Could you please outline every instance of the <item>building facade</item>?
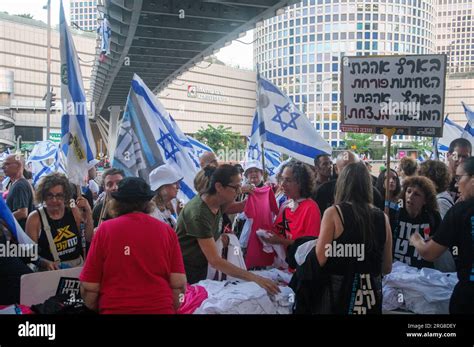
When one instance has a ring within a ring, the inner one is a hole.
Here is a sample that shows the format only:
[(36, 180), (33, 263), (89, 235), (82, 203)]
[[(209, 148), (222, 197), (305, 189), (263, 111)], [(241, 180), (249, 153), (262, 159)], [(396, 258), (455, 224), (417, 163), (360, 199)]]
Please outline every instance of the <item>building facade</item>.
[(437, 37), (437, 52), (446, 54), (448, 58), (448, 65), (447, 69), (449, 74), (474, 72), (474, 4), (472, 0), (438, 0), (436, 19)]
[(181, 75), (159, 94), (158, 98), (177, 122), (183, 132), (187, 134), (195, 134), (200, 128), (205, 128), (209, 124), (215, 127), (222, 125), (230, 127), (232, 131), (237, 132), (244, 136), (250, 136), (252, 121), (256, 106), (256, 72), (227, 66), (215, 60), (213, 61), (204, 61)]
[(74, 24), (78, 26), (83, 30), (94, 31), (97, 29), (98, 25), (97, 19), (98, 15), (97, 6), (97, 0), (82, 1), (74, 0), (70, 0), (70, 22), (72, 27)]
[[(342, 56), (409, 54), (424, 54), (435, 53), (435, 10), (436, 0), (312, 0), (305, 0), (300, 3), (286, 8), (282, 13), (257, 25), (254, 49), (254, 61), (259, 64), (261, 73), (277, 85), (283, 88), (299, 108), (304, 111), (316, 128), (333, 147), (344, 146), (344, 134), (339, 131), (340, 99), (340, 62)], [(394, 141), (403, 142), (409, 140), (404, 136), (394, 136)], [(383, 136), (377, 136), (376, 140), (383, 141)]]
[[(4, 127), (0, 126), (0, 144), (11, 146), (20, 135), (23, 142), (34, 142), (46, 139), (46, 111), (44, 98), (47, 91), (46, 79), (47, 65), (47, 25), (40, 21), (0, 13), (0, 114), (13, 120), (13, 126)], [(51, 85), (56, 96), (56, 103), (51, 112), (51, 132), (50, 139), (59, 141), (61, 112), (59, 33), (58, 28), (53, 28), (51, 34)], [(86, 93), (89, 89), (92, 62), (95, 56), (96, 48), (96, 34), (86, 33), (72, 30), (76, 49), (80, 58), (80, 62), (84, 86)]]

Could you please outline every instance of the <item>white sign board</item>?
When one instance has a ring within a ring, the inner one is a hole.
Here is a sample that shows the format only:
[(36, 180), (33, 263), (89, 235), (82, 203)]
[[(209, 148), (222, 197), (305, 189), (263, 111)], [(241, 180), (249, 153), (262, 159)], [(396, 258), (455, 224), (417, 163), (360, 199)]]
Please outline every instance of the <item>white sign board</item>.
[(381, 133), (383, 128), (396, 128), (399, 135), (412, 135), (432, 137), (441, 137), (443, 128), (446, 63), (446, 55), (395, 55), (391, 56), (368, 56), (342, 57), (342, 82), (341, 130), (350, 132)]
[(21, 279), (20, 300), (20, 304), (30, 306), (43, 303), (45, 301), (56, 294), (61, 278), (78, 278), (82, 270), (82, 266), (80, 267), (51, 271), (37, 272), (30, 274), (23, 275)]

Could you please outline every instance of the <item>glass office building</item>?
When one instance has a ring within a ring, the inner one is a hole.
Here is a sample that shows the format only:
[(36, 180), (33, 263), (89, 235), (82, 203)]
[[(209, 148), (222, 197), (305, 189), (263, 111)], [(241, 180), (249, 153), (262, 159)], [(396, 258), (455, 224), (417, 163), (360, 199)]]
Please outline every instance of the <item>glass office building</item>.
[(437, 52), (446, 54), (448, 58), (448, 73), (459, 73), (474, 72), (474, 5), (473, 0), (438, 0), (437, 11), (436, 18), (437, 16)]
[(94, 31), (98, 28), (97, 17), (97, 0), (87, 1), (70, 0), (70, 7), (71, 23), (74, 23), (82, 29), (89, 31)]
[[(435, 17), (437, 0), (367, 0), (363, 1), (349, 0), (307, 0), (286, 8), (278, 15), (258, 24), (255, 31), (254, 60), (259, 66), (261, 73), (284, 90), (293, 100), (298, 107), (305, 112), (316, 128), (333, 147), (338, 147), (344, 144), (344, 134), (339, 131), (340, 87), (340, 62), (342, 56), (409, 54), (422, 54), (435, 53)], [(394, 136), (394, 141), (404, 141), (403, 136)], [(377, 136), (377, 140), (382, 141), (383, 136)]]

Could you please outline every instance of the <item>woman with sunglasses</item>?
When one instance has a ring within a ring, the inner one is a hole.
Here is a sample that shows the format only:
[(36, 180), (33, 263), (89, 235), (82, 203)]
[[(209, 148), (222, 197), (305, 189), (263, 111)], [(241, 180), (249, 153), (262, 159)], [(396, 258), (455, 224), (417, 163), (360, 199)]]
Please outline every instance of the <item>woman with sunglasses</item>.
[(455, 287), (450, 302), (450, 313), (455, 314), (474, 314), (474, 157), (471, 156), (458, 166), (456, 170), (455, 182), (459, 192), (461, 201), (455, 204), (447, 213), (437, 233), (430, 239), (426, 242), (419, 234), (413, 234), (410, 240), (418, 252), (425, 260), (433, 261), (439, 257), (449, 248), (456, 254), (455, 258), (457, 273), (459, 281)]
[(277, 294), (279, 290), (277, 284), (272, 281), (242, 269), (223, 259), (217, 250), (216, 241), (221, 235), (222, 213), (226, 212), (226, 208), (233, 204), (237, 195), (241, 190), (241, 178), (239, 170), (235, 166), (225, 164), (215, 168), (206, 167), (201, 179), (201, 189), (203, 186), (202, 181), (208, 178), (207, 188), (188, 202), (179, 215), (176, 229), (183, 256), (187, 279), (190, 285), (206, 279), (209, 265), (228, 276), (254, 282), (271, 294)]
[(83, 262), (83, 253), (80, 227), (83, 220), (85, 221), (85, 237), (89, 243), (92, 238), (93, 230), (92, 211), (86, 199), (81, 196), (75, 201), (71, 199), (70, 183), (64, 174), (54, 173), (42, 178), (36, 190), (35, 199), (38, 204), (43, 204), (40, 208), (29, 215), (26, 224), (26, 232), (33, 241), (38, 243), (39, 253), (39, 266), (41, 270), (56, 270), (62, 268), (81, 266)]

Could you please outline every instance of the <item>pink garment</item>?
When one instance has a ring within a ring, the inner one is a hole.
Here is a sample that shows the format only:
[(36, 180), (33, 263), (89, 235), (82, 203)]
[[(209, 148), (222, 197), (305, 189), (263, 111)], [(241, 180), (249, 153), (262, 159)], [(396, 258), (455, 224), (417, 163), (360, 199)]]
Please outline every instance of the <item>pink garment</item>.
[(202, 302), (208, 298), (208, 294), (205, 288), (201, 286), (197, 285), (191, 285), (187, 284), (186, 292), (184, 298), (183, 302), (177, 311), (177, 314), (193, 314), (195, 310), (201, 306)]
[[(20, 304), (15, 305), (21, 310), (21, 314), (35, 314), (30, 308), (29, 306), (22, 305)], [(1, 310), (13, 305), (0, 305), (0, 310)]]
[(278, 208), (272, 188), (268, 186), (265, 186), (260, 188), (256, 188), (253, 193), (249, 195), (244, 211), (247, 217), (253, 219), (252, 227), (249, 238), (245, 260), (247, 268), (269, 266), (273, 264), (275, 253), (268, 253), (263, 250), (263, 245), (260, 239), (256, 234), (256, 230), (260, 229), (271, 230), (273, 223), (273, 216), (278, 214)]

